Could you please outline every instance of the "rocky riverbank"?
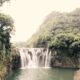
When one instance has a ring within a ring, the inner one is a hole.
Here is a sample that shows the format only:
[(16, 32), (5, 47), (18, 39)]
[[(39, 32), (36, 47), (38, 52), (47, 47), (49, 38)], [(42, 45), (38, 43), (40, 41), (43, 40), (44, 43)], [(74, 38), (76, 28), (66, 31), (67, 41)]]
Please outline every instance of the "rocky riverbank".
[(74, 75), (74, 80), (80, 80), (80, 70), (79, 70), (75, 72)]
[(13, 70), (20, 68), (20, 55), (16, 53), (18, 52), (14, 51), (14, 55), (13, 53), (11, 57), (10, 55), (10, 57), (5, 59), (4, 61), (0, 61), (0, 80), (6, 80), (6, 78), (10, 76), (12, 74)]
[[(80, 65), (79, 57), (76, 59), (75, 57), (71, 57), (59, 55), (56, 55), (51, 52), (50, 63), (50, 67), (54, 67), (65, 68), (80, 68), (80, 66), (79, 63)], [(12, 66), (13, 69), (20, 68), (21, 64), (20, 53), (19, 54), (19, 49), (15, 49), (15, 54), (13, 55)]]
[(53, 57), (52, 55), (50, 65), (51, 67), (55, 67), (68, 68), (80, 68), (79, 62), (78, 59), (77, 59), (73, 57), (72, 58), (64, 56), (65, 57), (57, 56)]

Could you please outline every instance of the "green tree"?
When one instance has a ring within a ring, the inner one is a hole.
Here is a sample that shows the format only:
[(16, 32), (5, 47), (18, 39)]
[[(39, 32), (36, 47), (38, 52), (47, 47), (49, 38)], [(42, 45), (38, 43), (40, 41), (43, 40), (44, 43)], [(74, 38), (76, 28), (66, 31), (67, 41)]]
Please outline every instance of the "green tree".
[[(14, 23), (11, 17), (7, 15), (4, 15), (4, 14), (0, 14), (0, 40), (2, 44), (2, 48), (3, 48), (3, 44), (5, 46), (5, 49), (6, 49), (6, 53), (8, 53), (8, 51), (10, 49), (10, 34), (14, 27)], [(4, 44), (5, 44), (5, 45)]]
[(2, 6), (4, 2), (11, 1), (9, 0), (0, 0), (0, 6)]
[(54, 49), (59, 52), (62, 56), (63, 54), (67, 55), (72, 56), (77, 56), (77, 53), (79, 56), (80, 52), (80, 46), (79, 48), (80, 44), (80, 10), (78, 7), (77, 9), (69, 13), (65, 13), (53, 12), (52, 13), (48, 15), (46, 19), (40, 27), (38, 31), (34, 34), (33, 35), (27, 42), (28, 47), (44, 47), (44, 48), (46, 47), (50, 49)]

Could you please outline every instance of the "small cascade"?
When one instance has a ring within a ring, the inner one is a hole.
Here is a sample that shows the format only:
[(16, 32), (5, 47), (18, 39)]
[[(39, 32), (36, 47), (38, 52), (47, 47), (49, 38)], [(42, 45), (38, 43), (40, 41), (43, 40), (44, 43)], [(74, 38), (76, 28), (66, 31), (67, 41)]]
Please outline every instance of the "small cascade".
[(50, 67), (50, 63), (51, 57), (51, 51), (49, 52), (48, 48), (46, 54), (45, 66), (46, 67)]
[(47, 67), (51, 67), (49, 66), (50, 64), (51, 51), (50, 53), (49, 50), (44, 48), (21, 48), (19, 49), (21, 60), (21, 68), (23, 69), (28, 68), (32, 68), (45, 67), (46, 68)]

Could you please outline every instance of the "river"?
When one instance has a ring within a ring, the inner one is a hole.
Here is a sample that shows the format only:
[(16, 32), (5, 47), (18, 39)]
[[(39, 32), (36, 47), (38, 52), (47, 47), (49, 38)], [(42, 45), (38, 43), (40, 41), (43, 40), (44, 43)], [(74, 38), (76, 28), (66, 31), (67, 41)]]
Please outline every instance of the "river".
[(15, 73), (11, 74), (13, 75), (11, 76), (6, 80), (73, 80), (74, 72), (76, 70), (72, 69), (68, 69), (56, 68), (30, 68), (26, 69), (19, 69), (13, 72)]

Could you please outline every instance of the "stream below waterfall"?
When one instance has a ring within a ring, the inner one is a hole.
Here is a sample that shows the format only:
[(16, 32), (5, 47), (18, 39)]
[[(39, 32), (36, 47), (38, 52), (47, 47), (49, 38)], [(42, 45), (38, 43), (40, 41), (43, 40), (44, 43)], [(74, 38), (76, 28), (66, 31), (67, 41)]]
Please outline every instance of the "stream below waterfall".
[(7, 79), (8, 80), (73, 80), (74, 72), (76, 70), (72, 69), (68, 69), (54, 68), (30, 68), (26, 69), (20, 69), (15, 71), (12, 76)]
[(21, 69), (19, 69), (13, 72), (12, 76), (11, 76), (6, 80), (73, 80), (74, 72), (76, 70), (72, 69), (68, 69), (56, 68), (50, 68), (50, 64), (51, 54), (49, 50), (48, 49), (40, 48), (22, 48), (20, 49), (19, 49), (21, 60)]

